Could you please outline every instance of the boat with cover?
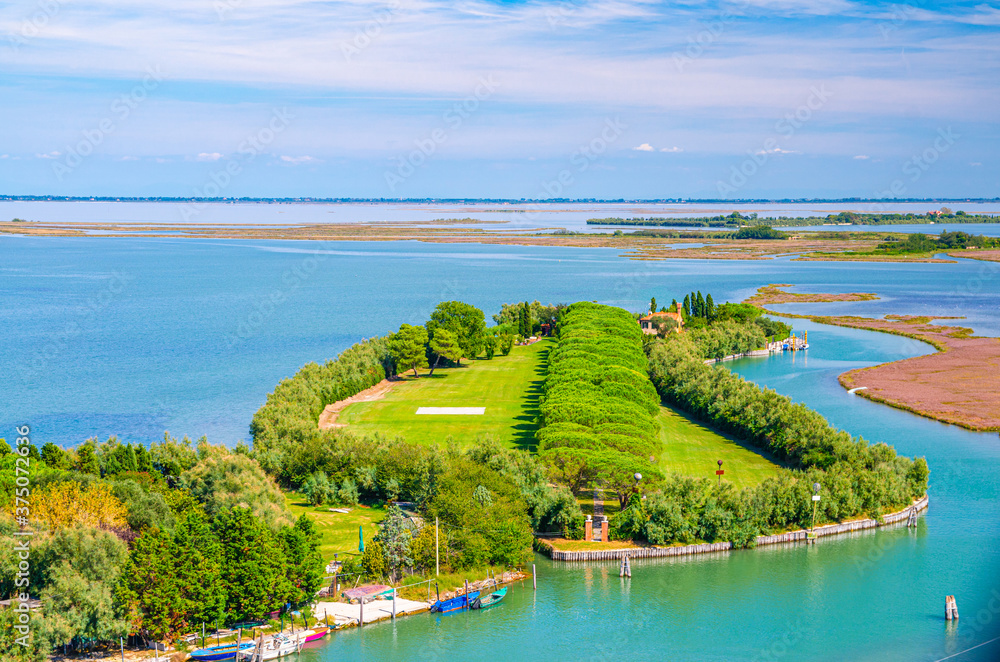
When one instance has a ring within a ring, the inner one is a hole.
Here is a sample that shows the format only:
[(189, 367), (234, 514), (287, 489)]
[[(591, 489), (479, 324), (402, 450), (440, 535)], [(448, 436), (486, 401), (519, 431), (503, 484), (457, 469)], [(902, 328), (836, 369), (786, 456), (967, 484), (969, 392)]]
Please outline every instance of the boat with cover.
[(305, 641), (299, 632), (297, 635), (277, 634), (263, 640), (261, 644), (257, 646), (256, 650), (245, 653), (241, 651), (239, 659), (248, 662), (262, 662), (298, 653)]
[(252, 655), (256, 647), (255, 642), (247, 642), (239, 644), (239, 646), (235, 643), (197, 649), (190, 654), (190, 659), (200, 662), (223, 662), (236, 660), (238, 654), (244, 659), (249, 659), (242, 656), (248, 656)]
[(469, 608), (470, 602), (479, 598), (479, 591), (475, 591), (467, 594), (460, 595), (450, 599), (443, 600), (439, 600), (432, 605), (430, 611), (433, 613), (446, 613)]
[(470, 602), (470, 609), (486, 609), (494, 606), (500, 603), (506, 595), (507, 591), (507, 586), (494, 591), (487, 596), (475, 599)]

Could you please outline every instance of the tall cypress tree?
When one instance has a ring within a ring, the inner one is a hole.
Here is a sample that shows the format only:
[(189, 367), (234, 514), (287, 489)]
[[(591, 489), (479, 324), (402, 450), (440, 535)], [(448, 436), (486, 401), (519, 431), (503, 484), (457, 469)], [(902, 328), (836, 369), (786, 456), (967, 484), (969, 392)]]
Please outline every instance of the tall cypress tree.
[(695, 316), (703, 318), (705, 317), (705, 302), (700, 289), (697, 293), (696, 306), (697, 311)]
[(685, 317), (690, 317), (691, 313), (690, 300), (689, 295), (685, 295), (682, 305), (682, 310)]
[(706, 297), (705, 301), (706, 311), (706, 317), (710, 320), (715, 317), (715, 309), (713, 299), (710, 293)]

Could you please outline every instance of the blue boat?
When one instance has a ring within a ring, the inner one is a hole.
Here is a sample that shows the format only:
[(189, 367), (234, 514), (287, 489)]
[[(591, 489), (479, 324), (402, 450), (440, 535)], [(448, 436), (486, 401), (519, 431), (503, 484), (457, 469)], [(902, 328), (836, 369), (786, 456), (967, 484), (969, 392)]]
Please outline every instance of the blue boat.
[[(190, 654), (190, 659), (200, 662), (223, 662), (236, 660), (237, 654), (237, 645), (233, 643), (229, 644), (197, 649)], [(257, 645), (253, 642), (247, 642), (239, 645), (239, 652), (243, 657), (252, 652)]]
[(433, 613), (446, 613), (469, 608), (469, 602), (477, 599), (479, 595), (479, 591), (475, 591), (465, 595), (465, 594), (446, 600), (439, 600), (432, 605), (430, 611)]

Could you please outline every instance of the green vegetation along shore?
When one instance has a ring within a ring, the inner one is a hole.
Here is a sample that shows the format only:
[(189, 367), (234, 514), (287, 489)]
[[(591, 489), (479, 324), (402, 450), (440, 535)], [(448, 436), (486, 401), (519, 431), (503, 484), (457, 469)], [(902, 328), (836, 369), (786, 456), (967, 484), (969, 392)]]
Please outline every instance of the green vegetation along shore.
[(952, 211), (946, 207), (938, 211), (921, 214), (909, 213), (852, 212), (848, 211), (822, 216), (796, 217), (759, 217), (756, 212), (744, 215), (735, 210), (732, 214), (709, 217), (640, 217), (626, 218), (616, 217), (588, 219), (587, 225), (609, 225), (736, 228), (748, 226), (779, 226), (788, 227), (826, 225), (878, 225), (956, 223), (1000, 223), (1000, 215), (984, 214), (968, 214), (963, 211)]
[[(482, 311), (461, 301), (442, 302), (422, 326), (403, 325), (397, 333), (360, 342), (324, 364), (309, 363), (278, 385), (250, 423), (254, 447), (227, 448), (171, 438), (146, 446), (89, 440), (75, 448), (0, 443), (0, 590), (13, 594), (18, 578), (15, 463), (27, 459), (32, 465), (31, 526), (34, 530), (30, 588), (48, 607), (33, 618), (33, 643), (11, 659), (37, 661), (63, 645), (78, 653), (134, 634), (178, 643), (202, 622), (229, 626), (308, 605), (321, 585), (331, 554), (338, 554), (344, 579), (412, 586), (435, 573), (439, 538), (441, 575), (455, 579), (490, 568), (516, 568), (530, 561), (535, 533), (551, 533), (586, 546), (580, 495), (597, 491), (613, 499), (609, 529), (616, 544), (718, 542), (750, 547), (756, 536), (810, 525), (813, 483), (823, 491), (818, 524), (897, 510), (927, 491), (928, 465), (832, 428), (821, 415), (705, 360), (759, 347), (788, 328), (767, 318), (754, 305), (717, 303), (696, 291), (671, 304), (676, 319), (641, 332), (636, 313), (588, 302), (553, 306), (525, 302), (505, 305), (488, 328)], [(319, 428), (323, 409), (405, 372), (407, 376), (386, 399), (347, 408), (343, 427)], [(450, 415), (426, 423), (415, 420), (416, 406), (483, 407), (492, 414), (457, 424)], [(15, 612), (0, 609), (0, 625), (10, 632)], [(532, 344), (515, 344), (545, 330), (554, 336)], [(728, 473), (722, 481), (709, 473), (720, 458)]]

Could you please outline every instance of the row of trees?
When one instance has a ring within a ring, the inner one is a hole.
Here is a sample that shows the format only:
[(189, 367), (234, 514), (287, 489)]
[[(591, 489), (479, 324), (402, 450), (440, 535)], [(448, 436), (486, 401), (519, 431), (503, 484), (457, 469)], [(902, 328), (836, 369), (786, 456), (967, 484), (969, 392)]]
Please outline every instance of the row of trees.
[(622, 309), (584, 302), (571, 305), (563, 314), (558, 329), (559, 345), (551, 352), (541, 405), (540, 428), (537, 434), (539, 454), (559, 481), (575, 490), (595, 479), (603, 481), (616, 491), (623, 505), (635, 489), (634, 475), (638, 473), (651, 479), (659, 475), (653, 463), (659, 448), (654, 418), (659, 409), (659, 399), (647, 375), (647, 361), (642, 348), (642, 335), (632, 316)]
[[(635, 500), (612, 521), (612, 533), (619, 538), (639, 538), (658, 543), (726, 540), (738, 546), (751, 546), (756, 536), (811, 524), (811, 484), (820, 483), (823, 494), (818, 517), (823, 522), (865, 515), (874, 516), (904, 507), (926, 492), (929, 470), (923, 458), (912, 460), (899, 455), (886, 444), (870, 444), (831, 427), (820, 414), (769, 389), (760, 388), (725, 369), (704, 364), (704, 338), (676, 334), (650, 344), (650, 374), (662, 398), (719, 429), (744, 439), (792, 468), (752, 488), (736, 491), (731, 485), (670, 475), (644, 501)], [(711, 333), (748, 337), (758, 333), (752, 320), (737, 322), (731, 318), (722, 328), (712, 328)]]

